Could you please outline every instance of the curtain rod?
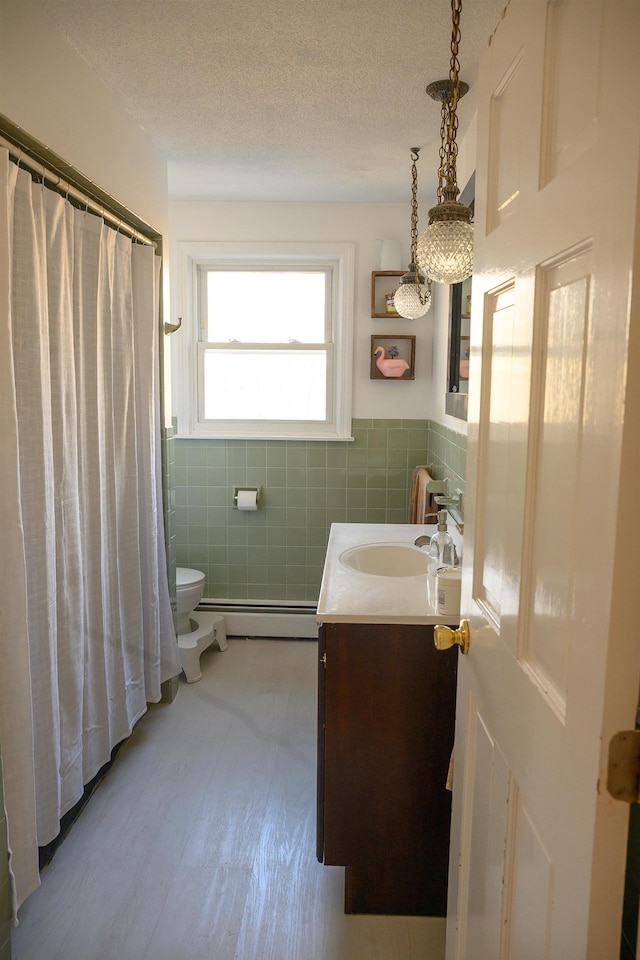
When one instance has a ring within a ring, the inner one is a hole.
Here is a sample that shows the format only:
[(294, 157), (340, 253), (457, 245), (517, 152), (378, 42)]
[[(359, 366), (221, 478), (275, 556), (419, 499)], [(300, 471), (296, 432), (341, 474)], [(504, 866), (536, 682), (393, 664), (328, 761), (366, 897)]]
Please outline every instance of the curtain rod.
[(28, 148), (21, 148), (0, 134), (0, 147), (4, 147), (8, 150), (10, 158), (19, 165), (40, 177), (59, 192), (65, 196), (73, 198), (89, 211), (96, 214), (107, 223), (138, 242), (154, 246), (156, 245), (152, 239), (141, 232), (125, 220), (110, 211), (96, 199), (91, 197), (63, 178), (56, 172), (48, 168), (29, 154)]

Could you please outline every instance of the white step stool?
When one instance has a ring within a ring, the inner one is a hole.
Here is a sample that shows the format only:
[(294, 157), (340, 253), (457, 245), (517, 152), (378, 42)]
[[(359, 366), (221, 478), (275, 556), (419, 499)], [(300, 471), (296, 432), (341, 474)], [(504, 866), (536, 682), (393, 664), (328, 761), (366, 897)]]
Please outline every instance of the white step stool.
[(222, 652), (228, 648), (224, 619), (222, 615), (206, 612), (197, 611), (190, 614), (190, 620), (194, 629), (189, 633), (181, 634), (177, 636), (180, 663), (188, 682), (192, 683), (200, 680), (202, 676), (199, 660), (201, 653), (215, 641)]

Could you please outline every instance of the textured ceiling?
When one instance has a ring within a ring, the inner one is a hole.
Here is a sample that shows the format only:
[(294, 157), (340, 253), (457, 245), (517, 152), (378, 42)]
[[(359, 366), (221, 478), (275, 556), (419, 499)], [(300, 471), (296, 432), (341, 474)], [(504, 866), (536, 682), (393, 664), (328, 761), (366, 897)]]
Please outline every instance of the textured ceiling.
[[(425, 94), (425, 84), (449, 75), (451, 12), (449, 0), (38, 0), (47, 14), (168, 160), (170, 197), (179, 199), (403, 202), (410, 199), (410, 147), (420, 146), (419, 196), (429, 200), (434, 195), (440, 121), (439, 106)], [(460, 75), (472, 88), (459, 107), (460, 135), (465, 131), (474, 112), (478, 60), (499, 19), (506, 0), (464, 0), (461, 22)]]

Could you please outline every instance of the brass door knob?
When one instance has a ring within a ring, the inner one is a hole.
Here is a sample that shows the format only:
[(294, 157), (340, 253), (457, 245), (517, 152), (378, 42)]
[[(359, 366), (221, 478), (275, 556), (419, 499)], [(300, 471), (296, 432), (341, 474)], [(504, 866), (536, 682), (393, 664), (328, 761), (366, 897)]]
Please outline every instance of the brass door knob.
[(457, 644), (460, 646), (462, 653), (466, 655), (469, 651), (470, 643), (470, 638), (469, 621), (466, 619), (462, 619), (458, 628), (454, 630), (447, 626), (438, 624), (434, 628), (434, 644), (438, 650), (445, 650)]

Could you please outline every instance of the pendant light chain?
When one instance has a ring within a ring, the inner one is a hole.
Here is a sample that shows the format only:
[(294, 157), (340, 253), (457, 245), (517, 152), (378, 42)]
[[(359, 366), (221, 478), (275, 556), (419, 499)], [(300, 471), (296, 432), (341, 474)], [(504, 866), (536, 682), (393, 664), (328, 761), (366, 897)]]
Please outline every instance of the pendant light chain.
[[(412, 163), (411, 167), (412, 179), (411, 224), (411, 236), (410, 253), (412, 268), (416, 269), (417, 260), (418, 220), (417, 188), (418, 184), (417, 175), (417, 162), (419, 158), (419, 154), (417, 149), (412, 149), (411, 152)], [(423, 292), (421, 283), (416, 285), (416, 293), (421, 304), (424, 306), (431, 300), (430, 283), (429, 280)]]
[(418, 152), (414, 150), (411, 151), (412, 163), (411, 169), (412, 175), (412, 190), (411, 213), (411, 238), (410, 251), (412, 264), (416, 262), (416, 252), (418, 236), (417, 223), (418, 225), (417, 190), (417, 168)]
[(451, 54), (449, 78), (451, 85), (451, 96), (448, 104), (443, 104), (443, 123), (446, 105), (446, 135), (445, 184), (443, 188), (443, 195), (446, 200), (456, 200), (458, 194), (457, 179), (457, 159), (458, 149), (456, 140), (458, 125), (457, 111), (459, 96), (459, 74), (460, 66), (458, 55), (461, 36), (460, 23), (462, 0), (451, 0), (452, 20)]
[(441, 101), (441, 117), (440, 138), (439, 159), (437, 195), (438, 203), (444, 202), (444, 190), (447, 179), (447, 169), (446, 167), (447, 159), (446, 147), (448, 124), (449, 102), (446, 98)]

